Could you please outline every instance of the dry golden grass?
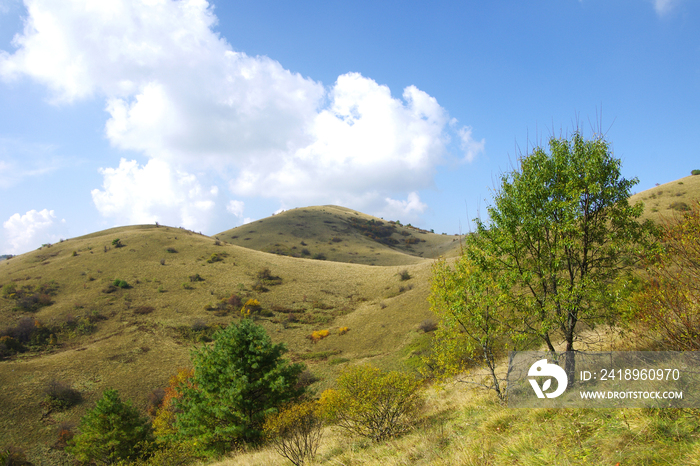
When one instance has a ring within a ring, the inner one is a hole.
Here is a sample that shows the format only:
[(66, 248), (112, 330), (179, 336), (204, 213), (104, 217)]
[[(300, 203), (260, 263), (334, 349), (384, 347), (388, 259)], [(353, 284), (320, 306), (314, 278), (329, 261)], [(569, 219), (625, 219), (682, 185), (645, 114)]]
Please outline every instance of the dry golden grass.
[(656, 221), (673, 218), (679, 214), (683, 203), (689, 206), (694, 202), (700, 201), (700, 175), (692, 176), (692, 175), (667, 183), (663, 184), (634, 195), (630, 199), (630, 203), (633, 204), (641, 201), (644, 203), (645, 209), (642, 219), (649, 219)]

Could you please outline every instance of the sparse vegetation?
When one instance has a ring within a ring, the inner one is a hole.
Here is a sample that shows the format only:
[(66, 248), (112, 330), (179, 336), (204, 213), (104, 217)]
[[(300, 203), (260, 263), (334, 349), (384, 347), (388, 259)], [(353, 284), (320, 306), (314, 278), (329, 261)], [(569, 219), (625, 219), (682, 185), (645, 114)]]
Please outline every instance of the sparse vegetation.
[(670, 204), (669, 208), (681, 212), (686, 212), (692, 209), (691, 208), (687, 203), (681, 201), (677, 201)]
[(667, 351), (700, 351), (700, 247), (700, 205), (696, 202), (691, 210), (687, 211), (681, 217), (666, 221), (662, 226), (661, 247), (648, 251), (646, 271), (649, 277), (642, 291), (636, 297), (637, 320), (641, 323), (637, 337)]
[(324, 330), (313, 331), (311, 335), (309, 337), (312, 342), (312, 343), (316, 343), (321, 340), (329, 336), (329, 331), (324, 329)]
[(22, 312), (34, 312), (43, 307), (53, 304), (52, 296), (57, 295), (58, 285), (56, 282), (53, 281), (34, 286), (30, 285), (24, 285), (18, 288), (14, 283), (9, 283), (3, 286), (2, 290), (2, 294), (4, 298), (12, 300), (14, 304), (14, 310)]

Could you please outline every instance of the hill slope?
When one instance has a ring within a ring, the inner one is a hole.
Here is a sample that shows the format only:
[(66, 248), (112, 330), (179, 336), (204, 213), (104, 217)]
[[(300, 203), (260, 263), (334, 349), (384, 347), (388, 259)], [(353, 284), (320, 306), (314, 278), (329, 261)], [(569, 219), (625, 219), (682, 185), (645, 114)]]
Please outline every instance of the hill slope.
[(219, 233), (214, 237), (235, 245), (266, 252), (294, 257), (317, 258), (321, 257), (331, 261), (375, 265), (405, 265), (421, 263), (421, 259), (456, 255), (459, 249), (459, 237), (436, 234), (410, 226), (404, 226), (393, 221), (387, 221), (342, 207), (329, 205), (288, 210), (274, 216)]
[[(419, 322), (432, 318), (427, 301), (432, 257), (458, 254), (459, 238), (423, 232), (336, 206), (300, 208), (209, 237), (181, 229), (150, 225), (122, 227), (82, 236), (0, 262), (0, 335), (44, 328), (56, 336), (29, 351), (0, 360), (0, 431), (5, 444), (23, 447), (34, 459), (51, 457), (47, 447), (55, 442), (57, 425), (64, 421), (75, 424), (106, 388), (117, 388), (123, 396), (145, 410), (151, 391), (164, 386), (178, 368), (188, 366), (191, 347), (212, 333), (216, 326), (238, 321), (241, 303), (256, 298), (263, 308), (256, 320), (267, 329), (274, 341), (287, 343), (292, 359), (306, 362), (311, 373), (320, 380), (311, 387), (320, 391), (331, 384), (339, 370), (347, 365), (368, 360), (381, 367), (415, 367), (419, 354), (429, 347), (431, 335), (418, 330)], [(645, 217), (654, 219), (679, 212), (670, 205), (700, 198), (700, 177), (687, 177), (631, 197), (646, 202)], [(55, 379), (71, 386), (82, 393), (83, 402), (63, 412), (50, 410), (43, 403), (48, 382)], [(314, 345), (308, 338), (312, 330), (329, 329), (330, 336)], [(128, 288), (113, 287), (114, 279), (126, 281)], [(350, 331), (340, 336), (339, 327), (348, 327)], [(312, 260), (322, 253), (328, 260)]]
[(664, 219), (670, 219), (682, 212), (688, 210), (692, 203), (700, 200), (700, 176), (692, 176), (692, 175), (670, 182), (666, 183), (636, 194), (630, 197), (630, 203), (643, 202), (645, 206), (645, 210), (642, 219), (650, 219), (654, 221), (661, 221)]
[[(178, 228), (144, 225), (112, 229), (64, 241), (0, 263), (0, 330), (14, 335), (21, 330), (45, 328), (57, 337), (54, 345), (47, 340), (28, 351), (0, 361), (0, 427), (4, 442), (32, 450), (34, 459), (44, 454), (38, 451), (55, 442), (57, 425), (64, 421), (75, 424), (106, 388), (117, 388), (125, 399), (132, 399), (139, 408), (146, 408), (150, 392), (165, 385), (179, 367), (188, 366), (190, 349), (196, 344), (194, 340), (211, 334), (215, 325), (238, 321), (241, 302), (256, 298), (263, 308), (258, 319), (274, 340), (287, 343), (292, 359), (305, 361), (318, 381), (315, 385), (319, 390), (329, 385), (341, 368), (352, 361), (370, 360), (382, 367), (412, 366), (411, 352), (428, 343), (430, 335), (417, 331), (418, 324), (431, 316), (426, 299), (431, 261), (386, 248), (380, 256), (411, 257), (412, 265), (375, 266), (289, 257), (244, 248)], [(64, 412), (49, 411), (42, 403), (49, 381), (56, 379), (80, 391), (84, 402)], [(307, 337), (314, 330), (329, 329), (330, 336), (314, 345)], [(43, 294), (43, 306), (34, 309), (31, 298)], [(128, 288), (111, 287), (115, 279), (126, 281)], [(339, 326), (351, 329), (345, 335), (338, 335)], [(118, 238), (122, 248), (112, 245)], [(411, 277), (402, 281), (401, 272)]]

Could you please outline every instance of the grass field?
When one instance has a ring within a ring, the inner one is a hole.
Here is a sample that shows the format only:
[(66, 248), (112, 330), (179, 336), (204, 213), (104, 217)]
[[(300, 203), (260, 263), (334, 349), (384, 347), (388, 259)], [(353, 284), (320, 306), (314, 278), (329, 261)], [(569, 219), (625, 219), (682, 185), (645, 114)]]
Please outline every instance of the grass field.
[[(422, 353), (430, 347), (431, 334), (418, 329), (421, 322), (432, 318), (427, 299), (433, 258), (457, 256), (461, 238), (427, 232), (335, 206), (298, 208), (209, 237), (178, 228), (150, 225), (115, 228), (64, 241), (0, 262), (0, 288), (29, 290), (52, 283), (56, 289), (50, 304), (31, 312), (17, 310), (17, 299), (0, 295), (0, 328), (13, 327), (28, 317), (55, 332), (56, 342), (0, 361), (0, 444), (20, 446), (36, 464), (70, 464), (64, 453), (52, 448), (61, 422), (75, 425), (107, 388), (114, 388), (145, 411), (151, 391), (164, 386), (178, 368), (188, 366), (190, 350), (217, 325), (239, 320), (239, 307), (222, 304), (234, 294), (238, 300), (258, 299), (263, 309), (258, 319), (275, 341), (287, 343), (291, 360), (303, 361), (318, 380), (311, 388), (318, 393), (331, 386), (339, 371), (351, 364), (370, 362), (382, 368), (416, 370)], [(353, 440), (327, 428), (317, 464), (534, 464), (679, 464), (700, 465), (696, 412), (681, 412), (667, 419), (643, 410), (610, 411), (598, 410), (508, 410), (497, 404), (490, 394), (466, 389), (462, 383), (431, 391), (424, 415), (414, 432), (379, 445)], [(699, 175), (664, 184), (631, 197), (645, 202), (645, 218), (669, 218), (700, 197)], [(65, 382), (80, 392), (84, 401), (64, 412), (49, 410), (42, 402), (50, 380)], [(243, 453), (217, 464), (287, 464), (272, 449)], [(329, 337), (314, 344), (308, 337), (314, 330), (329, 329)], [(128, 288), (110, 287), (116, 279), (126, 281)], [(661, 462), (663, 457), (674, 458), (676, 463)], [(339, 334), (340, 327), (349, 327), (348, 333)]]

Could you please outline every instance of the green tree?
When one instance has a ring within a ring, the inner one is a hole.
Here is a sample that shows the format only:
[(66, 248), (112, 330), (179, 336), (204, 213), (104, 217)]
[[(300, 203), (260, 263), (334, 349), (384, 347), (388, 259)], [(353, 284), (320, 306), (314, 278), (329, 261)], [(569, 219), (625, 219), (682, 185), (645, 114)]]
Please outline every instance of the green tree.
[(71, 440), (66, 450), (82, 462), (95, 462), (99, 464), (113, 464), (121, 460), (132, 460), (138, 458), (143, 452), (144, 447), (153, 440), (150, 425), (147, 419), (143, 418), (130, 402), (122, 402), (116, 389), (109, 389), (103, 393), (103, 397), (97, 402), (95, 407), (82, 417), (79, 428), (80, 433)]
[[(476, 219), (476, 232), (466, 238), (468, 258), (483, 274), (487, 274), (497, 290), (499, 306), (513, 325), (514, 334), (536, 336), (554, 355), (557, 339), (562, 338), (567, 352), (573, 351), (579, 330), (604, 322), (613, 322), (617, 317), (615, 304), (622, 296), (617, 282), (637, 260), (653, 228), (649, 221), (642, 224), (637, 221), (644, 209), (641, 203), (631, 206), (628, 202), (630, 190), (639, 180), (625, 179), (621, 174), (621, 162), (612, 155), (609, 143), (600, 135), (586, 141), (577, 130), (570, 139), (549, 138), (549, 153), (539, 146), (521, 160), (519, 168), (503, 175), (492, 206), (488, 208), (489, 224)], [(573, 375), (574, 358), (567, 358), (565, 368), (568, 374)]]
[(276, 411), (278, 407), (299, 397), (304, 390), (296, 387), (299, 374), (304, 370), (303, 364), (291, 364), (281, 356), (287, 351), (283, 344), (273, 344), (264, 329), (249, 319), (244, 319), (238, 324), (232, 324), (214, 335), (214, 347), (204, 347), (193, 352), (194, 375), (190, 384), (181, 386), (181, 397), (174, 400), (177, 411), (175, 426), (180, 436), (193, 438), (208, 452), (227, 451), (240, 442), (256, 442), (260, 440), (265, 417)]
[(480, 269), (474, 262), (470, 244), (462, 248), (462, 254), (451, 267), (443, 257), (435, 262), (432, 269), (430, 303), (439, 323), (433, 339), (433, 350), (424, 360), (432, 375), (444, 380), (467, 371), (471, 368), (485, 366), (487, 371), (487, 377), (483, 378), (477, 375), (461, 381), (494, 390), (501, 401), (505, 399), (506, 394), (503, 382), (505, 375), (498, 371), (498, 362), (505, 349), (518, 349), (515, 345), (518, 341), (517, 335), (512, 331), (513, 323), (509, 321), (503, 305), (504, 296), (500, 293), (494, 276)]

